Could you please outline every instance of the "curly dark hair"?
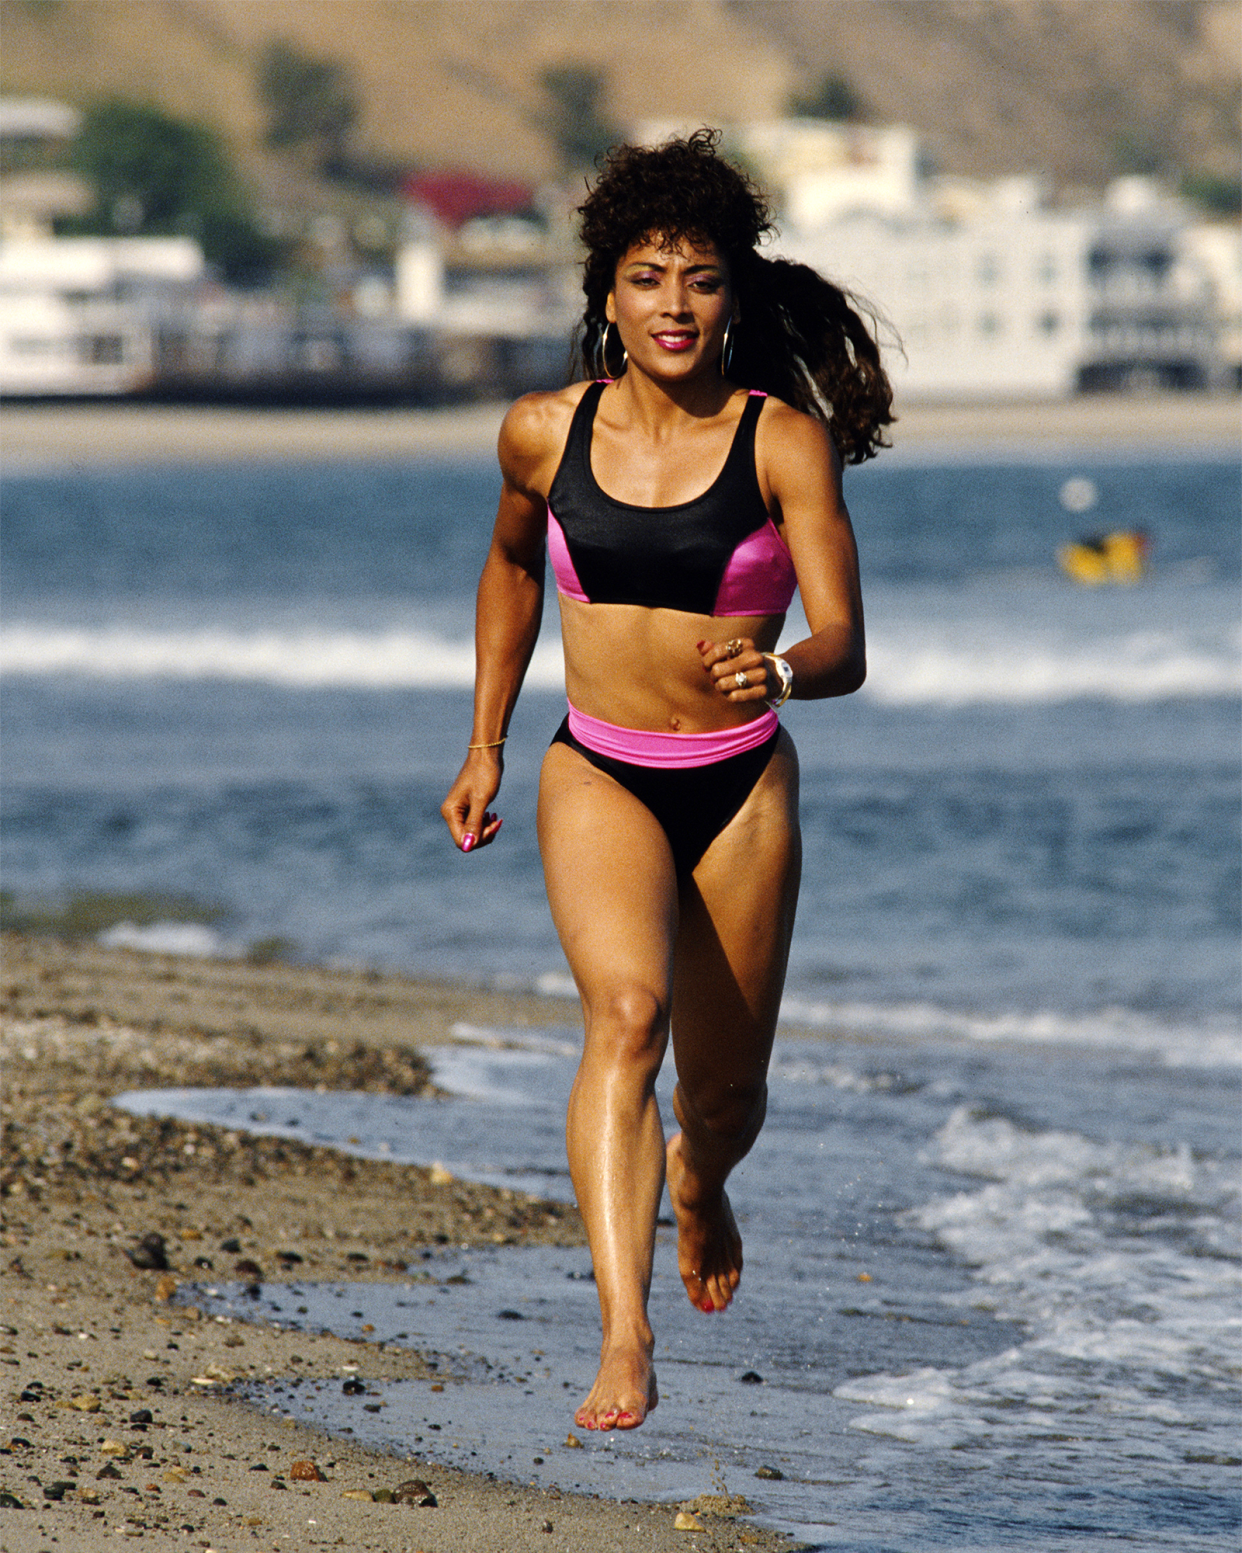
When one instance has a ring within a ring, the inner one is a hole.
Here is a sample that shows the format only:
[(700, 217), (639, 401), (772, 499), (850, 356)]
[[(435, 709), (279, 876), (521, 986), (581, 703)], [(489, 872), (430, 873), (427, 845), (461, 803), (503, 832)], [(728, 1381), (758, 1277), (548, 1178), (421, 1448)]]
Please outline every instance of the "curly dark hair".
[(631, 247), (645, 240), (709, 242), (725, 257), (742, 312), (729, 375), (750, 387), (763, 389), (825, 422), (845, 463), (862, 463), (886, 445), (882, 429), (893, 422), (892, 393), (872, 326), (868, 327), (856, 299), (806, 265), (760, 255), (756, 246), (775, 231), (765, 199), (745, 174), (718, 154), (719, 131), (705, 128), (655, 147), (623, 145), (608, 151), (596, 181), (578, 211), (586, 256), (582, 283), (586, 302), (575, 350), (576, 366), (586, 376), (600, 376), (606, 300), (615, 283), (616, 266)]

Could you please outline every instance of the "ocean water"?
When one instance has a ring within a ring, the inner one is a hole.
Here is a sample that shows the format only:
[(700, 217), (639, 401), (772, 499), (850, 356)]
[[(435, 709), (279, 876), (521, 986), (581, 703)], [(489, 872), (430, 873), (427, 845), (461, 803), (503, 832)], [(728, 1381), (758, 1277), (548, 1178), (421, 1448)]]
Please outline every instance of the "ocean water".
[[(989, 461), (891, 456), (847, 476), (868, 605), (870, 679), (855, 698), (785, 708), (802, 759), (805, 877), (768, 1127), (737, 1181), (749, 1251), (746, 1296), (709, 1340), (676, 1290), (671, 1247), (661, 1246), (656, 1291), (667, 1401), (640, 1435), (583, 1453), (552, 1452), (573, 1389), (589, 1384), (593, 1292), (573, 1264), (457, 1253), (480, 1295), (431, 1305), (373, 1325), (457, 1356), (459, 1446), (416, 1429), (447, 1457), (516, 1474), (525, 1407), (539, 1412), (546, 1480), (658, 1496), (710, 1489), (711, 1461), (771, 1519), (835, 1548), (1237, 1545), (1239, 923), (1239, 468), (1228, 458), (1014, 457)], [(460, 1173), (566, 1193), (558, 1100), (573, 1070), (574, 1002), (542, 896), (532, 814), (539, 759), (564, 709), (553, 610), (510, 733), (500, 844), (465, 859), (453, 850), (436, 812), (469, 730), (472, 595), (494, 508), (496, 477), (485, 461), (24, 470), (4, 482), (4, 884), (21, 905), (107, 892), (196, 899), (220, 910), (213, 922), (115, 923), (110, 940), (230, 954), (275, 937), (304, 957), (531, 986), (550, 994), (546, 1050), (530, 1051), (505, 1032), (466, 1033), (441, 1082), (460, 1099), (431, 1108), (374, 1097), (175, 1095), (127, 1101), (333, 1140), (389, 1157), (440, 1158)], [(1150, 577), (1134, 588), (1079, 589), (1056, 569), (1057, 544), (1116, 527), (1145, 527), (1154, 539)], [(397, 1445), (440, 1398), (421, 1394), (348, 1423)], [(502, 1368), (512, 1389), (512, 1431), (465, 1430)], [(314, 1324), (337, 1290), (271, 1298)], [(494, 1325), (498, 1308), (526, 1310), (525, 1347), (504, 1358), (518, 1324)], [(782, 1483), (748, 1476), (774, 1456)], [(310, 1406), (306, 1387), (267, 1405)]]

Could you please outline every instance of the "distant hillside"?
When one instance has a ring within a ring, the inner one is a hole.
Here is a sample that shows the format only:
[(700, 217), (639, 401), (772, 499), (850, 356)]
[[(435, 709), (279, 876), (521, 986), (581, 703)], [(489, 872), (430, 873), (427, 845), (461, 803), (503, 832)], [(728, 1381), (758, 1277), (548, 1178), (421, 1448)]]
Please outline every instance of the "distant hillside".
[(1242, 100), (1242, 8), (1233, 0), (736, 0), (734, 12), (783, 48), (800, 77), (842, 76), (877, 120), (913, 123), (926, 135), (934, 158), (945, 171), (992, 177), (1027, 168), (1050, 173), (1058, 185), (1099, 185), (1118, 172), (1158, 170), (1238, 179)]
[(571, 0), (278, 0), (2, 0), (4, 43), (0, 82), (8, 93), (52, 93), (77, 103), (107, 92), (151, 98), (167, 109), (217, 124), (254, 169), (271, 160), (259, 152), (266, 117), (255, 87), (256, 68), (266, 44), (284, 38), (308, 55), (343, 62), (354, 79), (363, 110), (355, 138), (360, 153), (427, 166), (462, 166), (539, 181), (560, 171), (554, 144), (542, 121), (548, 106), (539, 86), (540, 72), (549, 66), (583, 63), (608, 78), (605, 109), (621, 127), (653, 113), (709, 119), (771, 114), (781, 109), (793, 79), (783, 45), (765, 43), (723, 0), (694, 0), (673, 10), (661, 0), (615, 0), (601, 4)]
[(1060, 184), (1098, 184), (1116, 171), (1157, 164), (1172, 172), (1236, 173), (1239, 135), (1239, 0), (681, 0), (360, 0), (0, 0), (3, 35), (0, 85), (7, 93), (48, 94), (79, 104), (106, 93), (154, 101), (169, 111), (213, 124), (226, 134), (246, 169), (269, 198), (291, 198), (307, 182), (304, 164), (264, 149), (265, 111), (256, 88), (257, 61), (274, 38), (349, 68), (362, 111), (352, 141), (358, 154), (413, 166), (461, 166), (538, 181), (559, 171), (539, 77), (546, 68), (583, 63), (606, 78), (602, 109), (622, 130), (647, 117), (713, 122), (782, 114), (792, 96), (833, 75), (848, 83), (873, 119), (910, 122), (926, 134), (937, 162), (946, 170), (985, 176), (1031, 168), (1046, 171)]

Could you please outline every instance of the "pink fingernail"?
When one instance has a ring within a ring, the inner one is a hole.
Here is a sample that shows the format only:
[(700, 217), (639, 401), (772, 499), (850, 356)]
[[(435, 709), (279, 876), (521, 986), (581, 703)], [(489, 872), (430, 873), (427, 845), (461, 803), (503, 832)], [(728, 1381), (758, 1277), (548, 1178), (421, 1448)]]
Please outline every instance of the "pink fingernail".
[(463, 838), (461, 845), (461, 849), (463, 853), (467, 853), (473, 849), (476, 844), (476, 839), (475, 835), (467, 833)]

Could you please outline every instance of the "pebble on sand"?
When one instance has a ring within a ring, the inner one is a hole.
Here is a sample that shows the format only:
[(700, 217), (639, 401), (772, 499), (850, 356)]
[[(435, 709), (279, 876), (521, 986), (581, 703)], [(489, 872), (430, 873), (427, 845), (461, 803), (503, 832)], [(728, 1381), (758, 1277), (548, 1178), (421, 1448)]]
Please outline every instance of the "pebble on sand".
[(408, 1480), (398, 1485), (393, 1495), (394, 1502), (411, 1504), (427, 1508), (435, 1508), (438, 1502), (435, 1495), (423, 1480)]

